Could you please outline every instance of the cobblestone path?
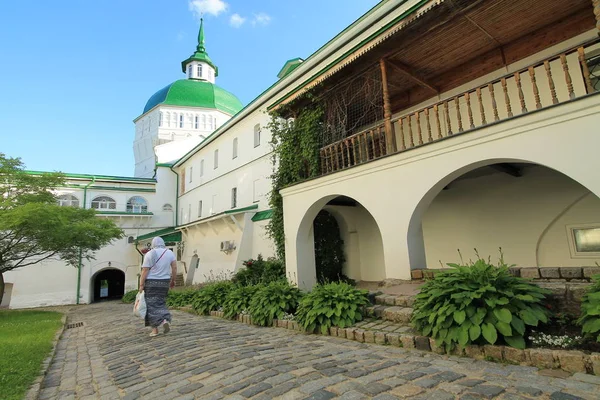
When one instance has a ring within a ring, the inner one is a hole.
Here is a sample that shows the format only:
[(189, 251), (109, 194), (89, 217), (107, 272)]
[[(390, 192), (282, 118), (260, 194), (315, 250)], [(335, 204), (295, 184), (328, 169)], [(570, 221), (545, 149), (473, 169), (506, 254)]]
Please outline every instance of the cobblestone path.
[(113, 302), (69, 308), (69, 324), (84, 322), (82, 327), (67, 329), (59, 343), (56, 356), (42, 385), (41, 399), (316, 399), (468, 399), (600, 399), (600, 377), (578, 374), (564, 379), (539, 375), (536, 368), (499, 364), (350, 341), (336, 338), (301, 334), (281, 329), (252, 327), (241, 323), (175, 312), (171, 333), (153, 338), (148, 337), (149, 330), (131, 314), (131, 306)]

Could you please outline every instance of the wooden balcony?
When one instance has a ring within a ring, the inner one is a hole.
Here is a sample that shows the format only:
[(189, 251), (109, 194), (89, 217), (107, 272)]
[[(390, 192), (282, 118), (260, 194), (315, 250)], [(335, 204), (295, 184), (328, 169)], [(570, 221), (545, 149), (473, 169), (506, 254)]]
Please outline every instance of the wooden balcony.
[(385, 121), (381, 120), (364, 130), (321, 148), (320, 153), (321, 173), (326, 174), (342, 170), (386, 156), (445, 140), (460, 134), (474, 133), (485, 135), (485, 127), (507, 121), (534, 112), (559, 105), (600, 91), (600, 39), (596, 39), (559, 53), (521, 69), (442, 100), (433, 102), (421, 108), (405, 112), (391, 118), (393, 131), (391, 140), (386, 140)]

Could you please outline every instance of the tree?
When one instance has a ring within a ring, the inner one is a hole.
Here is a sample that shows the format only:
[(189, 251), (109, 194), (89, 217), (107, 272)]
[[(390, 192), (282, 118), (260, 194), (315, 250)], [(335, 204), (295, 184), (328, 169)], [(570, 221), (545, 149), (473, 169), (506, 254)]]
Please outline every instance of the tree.
[(53, 190), (64, 185), (64, 176), (59, 173), (53, 173), (32, 175), (26, 172), (20, 159), (7, 157), (0, 152), (0, 300), (4, 293), (4, 273), (15, 269), (37, 264), (46, 260), (60, 258), (70, 265), (78, 266), (81, 259), (92, 260), (94, 252), (116, 239), (123, 237), (123, 232), (110, 219), (96, 218), (94, 209), (87, 209), (59, 206)]

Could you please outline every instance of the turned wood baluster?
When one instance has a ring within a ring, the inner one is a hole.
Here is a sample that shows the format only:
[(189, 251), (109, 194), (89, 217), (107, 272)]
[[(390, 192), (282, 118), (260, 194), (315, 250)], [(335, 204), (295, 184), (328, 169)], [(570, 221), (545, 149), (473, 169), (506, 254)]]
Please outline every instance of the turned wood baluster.
[(467, 107), (468, 114), (470, 126), (471, 130), (472, 129), (475, 127), (474, 124), (473, 114), (470, 101), (470, 94), (468, 91), (466, 94), (465, 92), (465, 96)]
[(337, 150), (337, 146), (335, 144), (333, 145), (332, 146), (332, 152), (334, 156), (335, 160), (335, 170), (339, 170), (340, 168), (339, 155)]
[(376, 158), (376, 147), (374, 131), (370, 129), (369, 134), (369, 135), (371, 139), (372, 156), (371, 160), (372, 159)]
[(497, 105), (494, 92), (494, 87), (492, 83), (491, 83), (489, 84), (488, 85), (488, 90), (489, 90), (492, 101), (493, 112), (494, 116), (494, 120), (497, 121), (499, 120), (499, 117)]
[(447, 131), (448, 136), (452, 135), (453, 133), (451, 127), (451, 122), (450, 118), (449, 111), (448, 101), (445, 101), (444, 104), (444, 110), (446, 118), (447, 128), (448, 133)]
[(400, 130), (401, 144), (401, 149), (399, 150), (405, 150), (406, 148), (404, 133), (403, 123), (403, 119), (401, 117), (399, 121)]
[(502, 78), (501, 82), (505, 98), (506, 107), (507, 109), (507, 113), (508, 117), (512, 117), (513, 115), (511, 106), (510, 102), (510, 98), (508, 93), (507, 84), (506, 78)]
[(548, 60), (547, 60), (545, 61), (544, 62), (544, 66), (546, 71), (547, 77), (549, 83), (549, 87), (551, 94), (553, 104), (558, 104), (558, 101), (559, 102), (557, 97), (554, 83), (551, 71), (550, 64)]
[(458, 132), (463, 132), (462, 119), (461, 113), (460, 110), (460, 103), (459, 98), (458, 96), (454, 98), (456, 109), (458, 124)]
[(342, 163), (341, 165), (342, 169), (346, 167), (346, 161), (344, 151), (344, 142), (342, 141), (338, 143), (338, 145), (339, 151), (341, 155), (341, 159)]
[(535, 69), (532, 65), (529, 68), (529, 73), (533, 88), (534, 96), (537, 110), (542, 108), (542, 106), (540, 98), (539, 90), (536, 82)]
[(516, 72), (514, 75), (518, 91), (522, 113), (527, 113), (528, 111), (526, 107), (525, 100), (520, 77), (520, 73)]
[(579, 47), (581, 48), (578, 48), (579, 59), (582, 69), (587, 90), (587, 94), (592, 93), (595, 91), (591, 81), (589, 68), (587, 62), (585, 58), (585, 51), (583, 47)]
[(320, 166), (321, 174), (323, 174), (323, 169), (324, 171), (326, 163), (325, 160), (324, 155), (324, 151), (322, 148), (319, 152), (320, 162)]
[(575, 96), (572, 81), (569, 70), (565, 54), (561, 54), (560, 58), (561, 60), (562, 67), (565, 74), (565, 78), (567, 85), (570, 100), (575, 98)]
[(485, 112), (482, 100), (482, 92), (480, 87), (479, 86), (476, 90), (480, 111), (480, 113), (482, 121), (482, 125), (484, 125), (487, 123), (486, 118)]
[(335, 156), (334, 149), (332, 145), (330, 145), (329, 148), (330, 166), (332, 172), (336, 170), (335, 163)]
[(421, 145), (423, 144), (422, 136), (422, 132), (420, 120), (420, 113), (418, 112), (414, 115), (416, 115), (416, 121), (418, 136), (418, 144)]
[(361, 138), (362, 134), (359, 134), (356, 138), (358, 143), (359, 161), (359, 163), (362, 163), (364, 159), (363, 154), (363, 148)]
[(378, 127), (378, 131), (377, 135), (379, 142), (380, 156), (384, 156), (385, 154), (385, 135), (383, 131), (382, 133), (382, 129), (381, 127), (382, 126)]
[(410, 139), (409, 143), (411, 148), (415, 146), (414, 141), (412, 127), (411, 117), (410, 114), (407, 118), (408, 125), (409, 129), (409, 139)]
[(425, 111), (426, 123), (428, 135), (428, 142), (430, 142), (434, 139), (432, 139), (432, 134), (430, 121), (429, 112), (429, 108), (426, 108)]
[(434, 104), (434, 108), (436, 119), (436, 126), (438, 134), (438, 139), (440, 139), (443, 137), (441, 131), (441, 126), (439, 112), (439, 108), (437, 103), (435, 106)]
[(354, 135), (351, 140), (353, 149), (354, 163), (355, 165), (359, 163), (360, 162), (358, 156), (357, 148), (356, 143), (356, 138)]
[(354, 162), (353, 164), (351, 158), (350, 147), (351, 139), (347, 139), (344, 141), (345, 143), (347, 155), (348, 164), (349, 166), (354, 165)]

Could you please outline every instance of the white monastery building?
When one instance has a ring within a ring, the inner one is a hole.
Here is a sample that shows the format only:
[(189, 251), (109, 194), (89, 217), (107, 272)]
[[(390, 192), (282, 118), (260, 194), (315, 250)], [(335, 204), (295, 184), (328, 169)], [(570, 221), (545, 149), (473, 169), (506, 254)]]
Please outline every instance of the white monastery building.
[(56, 188), (62, 205), (97, 209), (99, 218), (114, 218), (128, 235), (99, 252), (93, 261), (72, 269), (59, 260), (5, 274), (8, 290), (1, 304), (14, 308), (92, 302), (136, 288), (142, 251), (153, 236), (161, 235), (177, 253), (181, 284), (197, 283), (238, 270), (247, 258), (274, 256), (275, 248), (264, 230), (271, 213), (267, 199), (271, 189), (272, 166), (268, 112), (278, 111), (285, 118), (296, 118), (307, 107), (318, 105), (324, 109), (324, 131), (319, 133), (319, 174), (282, 190), (285, 229), (286, 271), (303, 290), (316, 283), (313, 222), (319, 212), (328, 212), (337, 220), (346, 258), (344, 274), (358, 281), (409, 280), (414, 271), (460, 261), (457, 248), (468, 261), (476, 248), (480, 255), (496, 257), (500, 247), (507, 263), (525, 267), (592, 266), (600, 263), (600, 90), (600, 0), (548, 0), (541, 6), (538, 0), (387, 0), (380, 3), (306, 59), (289, 60), (279, 74), (279, 80), (244, 108), (233, 94), (215, 85), (219, 70), (206, 53), (202, 23), (195, 53), (181, 64), (186, 76), (153, 94), (135, 121), (135, 178), (68, 174), (68, 187)]

